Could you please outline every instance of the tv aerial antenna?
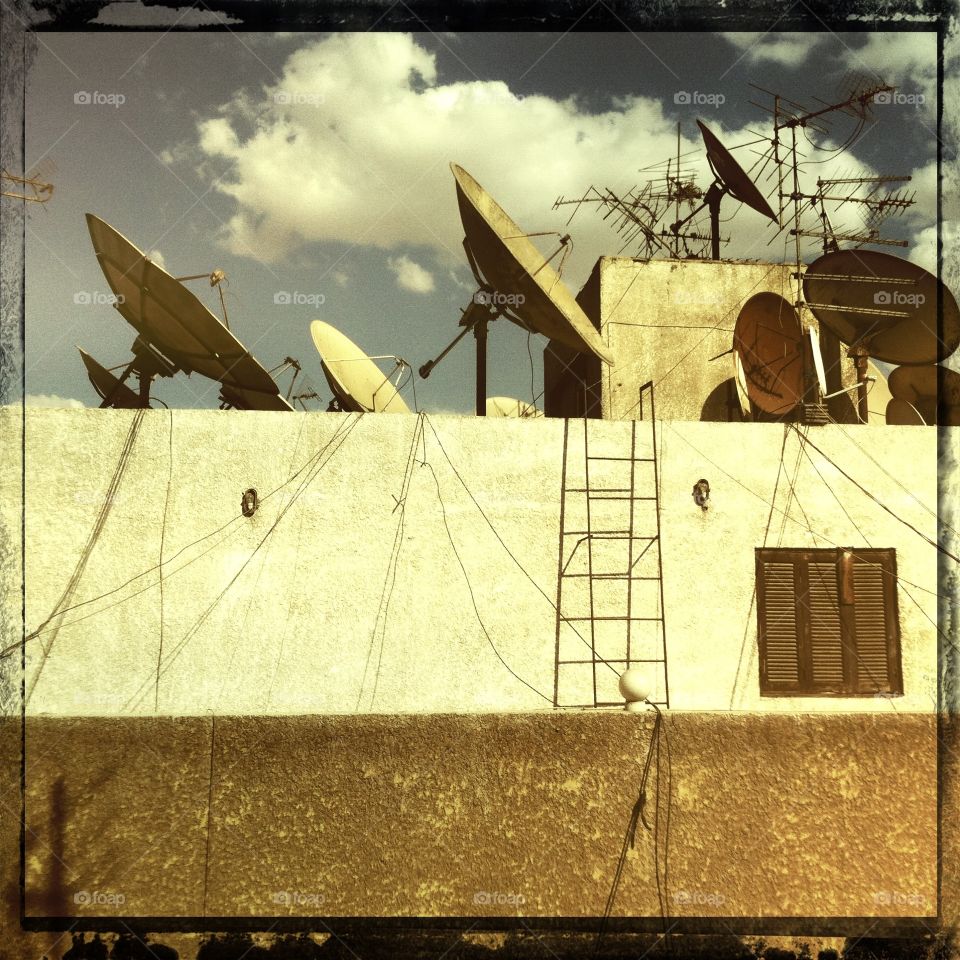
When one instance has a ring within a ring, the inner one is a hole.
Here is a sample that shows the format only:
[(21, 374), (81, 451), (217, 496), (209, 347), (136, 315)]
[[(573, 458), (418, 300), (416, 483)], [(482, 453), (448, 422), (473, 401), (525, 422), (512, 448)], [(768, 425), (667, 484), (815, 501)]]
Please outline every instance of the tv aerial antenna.
[[(695, 172), (683, 163), (685, 155), (681, 151), (681, 126), (677, 124), (677, 155), (640, 170), (657, 174), (642, 186), (633, 188), (621, 196), (608, 187), (602, 188), (591, 185), (581, 198), (571, 199), (559, 196), (552, 209), (570, 205), (575, 206), (567, 226), (583, 204), (596, 204), (603, 212), (603, 217), (625, 241), (620, 252), (635, 243), (639, 243), (634, 254), (643, 259), (652, 259), (658, 252), (674, 259), (704, 259), (711, 244), (711, 235), (704, 232), (690, 217), (690, 229), (682, 233), (678, 225), (681, 221), (681, 210), (693, 210), (704, 198), (704, 191), (697, 185)], [(666, 218), (672, 206), (675, 220), (671, 227)]]
[(435, 367), (469, 332), (473, 332), (476, 342), (475, 413), (486, 417), (487, 327), (502, 315), (528, 332), (540, 333), (577, 351), (593, 353), (607, 364), (612, 364), (613, 356), (597, 330), (551, 263), (560, 254), (560, 270), (569, 251), (570, 235), (561, 237), (558, 249), (546, 259), (529, 238), (540, 234), (525, 234), (491, 196), (465, 169), (452, 163), (459, 209), (464, 232), (463, 246), (478, 288), (461, 317), (461, 332), (437, 356), (420, 367), (419, 374), (425, 380)]
[(14, 199), (42, 204), (46, 203), (52, 198), (54, 191), (54, 186), (50, 179), (57, 166), (49, 159), (40, 162), (27, 176), (21, 176), (11, 173), (5, 169), (0, 169), (0, 195)]

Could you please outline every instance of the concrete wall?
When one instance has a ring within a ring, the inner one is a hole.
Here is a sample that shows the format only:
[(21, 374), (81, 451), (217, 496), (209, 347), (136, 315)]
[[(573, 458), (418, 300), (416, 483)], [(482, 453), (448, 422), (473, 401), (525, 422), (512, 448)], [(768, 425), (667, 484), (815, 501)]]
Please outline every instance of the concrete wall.
[[(428, 417), (419, 436), (405, 496), (404, 477), (418, 422), (416, 417), (178, 411), (146, 411), (121, 478), (111, 495), (110, 482), (135, 415), (129, 411), (28, 411), (26, 438), (26, 617), (29, 633), (56, 609), (107, 496), (111, 508), (62, 618), (26, 646), (30, 714), (94, 715), (517, 711), (549, 709), (553, 690), (563, 421)], [(686, 710), (929, 712), (936, 701), (936, 551), (811, 451), (812, 464), (781, 424), (658, 423), (666, 628), (672, 708)], [(763, 698), (759, 696), (753, 549), (763, 546), (871, 546), (896, 548), (905, 694), (902, 698)], [(936, 433), (921, 427), (811, 427), (809, 438), (899, 516), (936, 539)], [(3, 539), (8, 551), (20, 538), (20, 472), (16, 457), (2, 463)], [(5, 569), (4, 647), (20, 639), (20, 601), (15, 569)], [(626, 451), (631, 423), (592, 421), (591, 450)], [(19, 444), (19, 409), (4, 409), (0, 427), (12, 450)], [(711, 482), (711, 507), (705, 514), (695, 505), (690, 488), (701, 476)], [(240, 516), (240, 495), (252, 486), (265, 498), (253, 519)], [(1, 661), (15, 692), (20, 680), (17, 656)], [(546, 699), (509, 674), (498, 654)], [(448, 537), (452, 538), (471, 582), (472, 597)], [(156, 570), (162, 546), (165, 577), (161, 594)], [(648, 443), (650, 424), (640, 424), (637, 443)]]
[[(602, 917), (652, 735), (652, 714), (593, 712), (564, 715), (387, 717), (35, 718), (28, 722), (26, 917), (156, 917), (245, 917), (348, 916)], [(652, 828), (660, 801), (658, 839), (641, 825), (625, 863), (613, 918), (680, 918), (682, 929), (703, 929), (711, 917), (727, 918), (723, 931), (743, 931), (749, 917), (795, 918), (793, 932), (802, 933), (815, 917), (822, 932), (877, 934), (877, 918), (935, 918), (937, 897), (936, 718), (930, 715), (746, 715), (669, 713), (665, 721), (666, 741), (649, 784), (645, 818)], [(6, 888), (15, 885), (15, 817), (9, 817), (0, 836)], [(0, 724), (2, 770), (16, 768), (17, 723)]]

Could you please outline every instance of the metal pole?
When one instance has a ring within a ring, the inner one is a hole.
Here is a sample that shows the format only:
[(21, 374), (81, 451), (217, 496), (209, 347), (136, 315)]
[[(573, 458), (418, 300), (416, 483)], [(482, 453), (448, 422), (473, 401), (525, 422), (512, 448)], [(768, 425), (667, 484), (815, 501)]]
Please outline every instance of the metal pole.
[(486, 352), (488, 319), (481, 319), (474, 326), (474, 334), (476, 341), (476, 416), (486, 416), (486, 383), (487, 365)]
[(858, 420), (865, 425), (868, 421), (868, 400), (867, 396), (868, 372), (868, 351), (862, 344), (851, 347), (849, 354), (854, 360), (857, 374), (858, 392)]

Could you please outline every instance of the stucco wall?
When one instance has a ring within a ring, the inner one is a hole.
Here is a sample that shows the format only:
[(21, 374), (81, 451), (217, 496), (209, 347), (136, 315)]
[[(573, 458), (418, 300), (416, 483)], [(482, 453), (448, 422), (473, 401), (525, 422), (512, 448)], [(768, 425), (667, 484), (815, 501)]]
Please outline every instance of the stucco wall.
[[(551, 698), (554, 678), (555, 614), (563, 421), (428, 417), (414, 454), (402, 512), (398, 507), (418, 418), (188, 411), (146, 411), (99, 537), (58, 631), (28, 642), (29, 712), (64, 714), (233, 714), (537, 710), (551, 705), (507, 672), (490, 643), (519, 677)], [(925, 712), (936, 707), (936, 551), (812, 452), (801, 456), (796, 435), (779, 424), (658, 423), (665, 598), (671, 706), (687, 710), (839, 711)], [(896, 547), (905, 691), (904, 698), (759, 698), (753, 549), (765, 545)], [(90, 536), (135, 415), (128, 411), (29, 411), (26, 416), (26, 615), (29, 632), (41, 625), (57, 604)], [(936, 433), (921, 427), (810, 427), (810, 439), (899, 516), (936, 539)], [(3, 539), (8, 550), (20, 537), (20, 472), (16, 457), (3, 461)], [(627, 450), (629, 422), (591, 422), (592, 449)], [(4, 646), (20, 639), (20, 604), (16, 570), (7, 568)], [(266, 496), (253, 519), (240, 517), (240, 494), (250, 486)], [(6, 408), (0, 426), (14, 451), (19, 443), (19, 410)], [(710, 510), (701, 512), (690, 493), (701, 476), (711, 482)], [(3, 670), (18, 684), (18, 657), (6, 657)], [(470, 578), (472, 596), (449, 541), (447, 527)], [(440, 448), (441, 444), (477, 502), (471, 501)], [(156, 572), (162, 544), (164, 560), (162, 599)], [(390, 560), (402, 515), (398, 563)], [(637, 424), (641, 445), (651, 426)]]
[[(602, 917), (652, 735), (653, 715), (592, 711), (562, 715), (379, 717), (34, 718), (28, 728), (26, 916), (344, 917), (348, 916)], [(613, 917), (688, 918), (731, 918), (728, 930), (746, 929), (737, 922), (756, 917), (831, 918), (820, 930), (871, 932), (876, 918), (936, 916), (936, 719), (929, 715), (747, 715), (670, 712), (659, 767), (650, 780), (644, 818), (653, 826), (660, 801), (659, 839), (641, 825), (624, 867)], [(4, 823), (2, 844), (7, 886), (14, 882), (16, 817)], [(2, 723), (4, 770), (15, 767), (16, 722)], [(659, 865), (663, 908), (658, 898), (655, 864)], [(671, 797), (669, 838), (666, 831), (667, 795)]]

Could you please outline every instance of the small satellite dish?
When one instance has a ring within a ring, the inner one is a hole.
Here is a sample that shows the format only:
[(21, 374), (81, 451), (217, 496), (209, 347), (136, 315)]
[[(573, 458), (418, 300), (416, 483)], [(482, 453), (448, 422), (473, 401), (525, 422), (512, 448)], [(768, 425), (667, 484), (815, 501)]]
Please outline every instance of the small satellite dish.
[(894, 398), (889, 401), (886, 409), (885, 416), (887, 425), (926, 425), (926, 422), (920, 412), (909, 402), (901, 399)]
[[(960, 312), (953, 294), (935, 276), (914, 263), (885, 253), (863, 250), (844, 250), (825, 254), (808, 266), (803, 279), (803, 290), (807, 304), (819, 321), (848, 345), (863, 345), (871, 358), (894, 364), (928, 364), (940, 362), (954, 352), (960, 343)], [(942, 327), (938, 334), (938, 300), (942, 300)]]
[[(141, 251), (106, 222), (88, 213), (86, 219), (93, 246), (106, 279), (117, 299), (115, 307), (146, 343), (171, 360), (187, 374), (195, 371), (235, 391), (241, 391), (253, 399), (263, 395), (273, 395), (265, 409), (278, 409), (275, 397), (279, 397), (279, 390), (274, 380), (234, 335), (180, 282), (147, 258)], [(293, 409), (288, 404), (281, 409)]]
[(89, 379), (100, 399), (109, 400), (108, 406), (119, 409), (135, 409), (142, 406), (140, 399), (137, 394), (111, 372), (78, 346), (78, 348)]
[(810, 341), (811, 352), (821, 397), (826, 395), (828, 391), (826, 377), (818, 331), (815, 327), (811, 327), (807, 330)]
[(735, 352), (740, 358), (750, 400), (760, 410), (773, 415), (784, 415), (795, 409), (803, 398), (803, 331), (794, 306), (776, 293), (764, 292), (753, 296), (742, 307), (735, 326), (733, 343)]
[(708, 161), (716, 178), (725, 192), (774, 222), (778, 221), (777, 215), (748, 175), (729, 151), (716, 136), (698, 118), (697, 123), (702, 135), (706, 148)]
[(907, 402), (921, 414), (927, 424), (957, 425), (960, 420), (960, 374), (951, 369), (937, 365), (920, 366), (900, 366), (892, 371), (888, 380), (889, 389), (894, 399)]
[(358, 412), (410, 413), (409, 409), (391, 381), (363, 351), (345, 335), (329, 324), (319, 320), (311, 322), (310, 332), (315, 346), (320, 355), (324, 373), (330, 388), (343, 410)]
[(494, 294), (507, 300), (505, 315), (523, 328), (540, 333), (550, 339), (559, 341), (579, 352), (591, 352), (608, 364), (613, 364), (613, 355), (566, 285), (529, 238), (472, 176), (459, 165), (451, 163), (451, 169), (455, 177), (458, 202), (468, 253)]
[(528, 418), (541, 418), (545, 415), (532, 404), (517, 399), (505, 397), (491, 397), (486, 399), (486, 416), (491, 417)]

